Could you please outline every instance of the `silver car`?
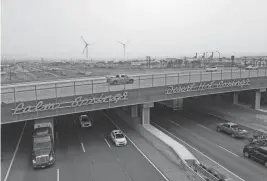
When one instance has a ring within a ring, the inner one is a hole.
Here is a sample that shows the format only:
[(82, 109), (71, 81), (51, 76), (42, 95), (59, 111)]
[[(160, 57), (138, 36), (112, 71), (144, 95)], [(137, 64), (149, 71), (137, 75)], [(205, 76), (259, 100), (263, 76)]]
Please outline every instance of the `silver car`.
[(79, 118), (80, 123), (82, 128), (88, 127), (92, 127), (92, 121), (90, 117), (91, 116), (85, 115), (80, 115)]

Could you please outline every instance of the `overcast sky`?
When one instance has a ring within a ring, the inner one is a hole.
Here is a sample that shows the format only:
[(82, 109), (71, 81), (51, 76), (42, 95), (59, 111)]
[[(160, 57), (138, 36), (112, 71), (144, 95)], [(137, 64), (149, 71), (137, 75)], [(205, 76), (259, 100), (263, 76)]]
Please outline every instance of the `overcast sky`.
[(132, 40), (126, 48), (128, 58), (142, 57), (149, 55), (154, 57), (192, 56), (197, 52), (203, 52), (220, 51), (222, 56), (228, 56), (232, 54), (238, 56), (255, 54), (256, 55), (263, 54), (267, 55), (267, 0), (145, 0), (2, 0), (2, 52), (9, 60), (13, 55), (16, 59), (45, 57), (45, 59), (58, 58), (68, 59), (85, 58), (85, 55), (81, 53), (85, 45), (80, 37), (82, 35), (88, 43), (96, 43), (89, 48), (89, 54), (93, 59), (108, 58), (123, 58), (123, 47), (115, 41), (123, 41)]

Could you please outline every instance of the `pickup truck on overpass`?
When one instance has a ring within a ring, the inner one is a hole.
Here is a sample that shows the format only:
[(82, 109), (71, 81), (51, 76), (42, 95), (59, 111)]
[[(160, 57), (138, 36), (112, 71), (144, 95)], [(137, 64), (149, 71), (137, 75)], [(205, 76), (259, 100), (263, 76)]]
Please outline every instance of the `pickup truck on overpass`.
[(132, 84), (134, 83), (134, 79), (129, 77), (128, 75), (124, 74), (119, 74), (114, 77), (107, 77), (107, 83), (114, 85), (121, 84)]

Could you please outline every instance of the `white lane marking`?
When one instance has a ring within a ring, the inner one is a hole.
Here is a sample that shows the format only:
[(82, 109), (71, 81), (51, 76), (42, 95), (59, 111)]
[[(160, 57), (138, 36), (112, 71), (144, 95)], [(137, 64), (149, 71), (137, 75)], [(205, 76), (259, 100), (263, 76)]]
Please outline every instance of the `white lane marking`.
[(240, 157), (238, 155), (223, 147), (219, 145), (218, 146), (218, 147), (224, 150), (233, 155), (237, 157)]
[(11, 168), (15, 159), (15, 157), (19, 148), (20, 143), (22, 139), (22, 137), (26, 127), (27, 122), (26, 120), (22, 131), (17, 144), (15, 150), (14, 154), (13, 155), (12, 159), (8, 168), (4, 181), (7, 181)]
[(82, 142), (80, 142), (81, 146), (83, 150), (83, 152), (86, 152), (84, 146)]
[(57, 181), (59, 181), (59, 169), (57, 169)]
[(111, 147), (107, 140), (104, 138), (105, 141), (109, 147), (110, 148)]
[(182, 126), (175, 122), (171, 120), (168, 120), (171, 122), (176, 125), (180, 127), (182, 127)]
[[(169, 180), (157, 167), (149, 158), (145, 155), (135, 143), (125, 134), (126, 138), (133, 144), (131, 145), (135, 145), (134, 146), (143, 156), (144, 157), (145, 157), (148, 162), (155, 168), (166, 181), (170, 181)], [(107, 118), (119, 129), (121, 130), (113, 121), (106, 113), (104, 113)]]
[(182, 143), (186, 145), (200, 154), (213, 162), (218, 165), (222, 168), (226, 170), (226, 171), (230, 173), (242, 181), (246, 181), (240, 177), (229, 170), (218, 163), (207, 156), (195, 148), (179, 138), (164, 128), (160, 126), (154, 122), (154, 124), (155, 124), (159, 127), (161, 128), (174, 137), (178, 140), (182, 142)]
[[(193, 132), (190, 132), (190, 133), (203, 140), (213, 145), (215, 145), (215, 146), (220, 148), (233, 155), (237, 157), (240, 157), (238, 155), (223, 147), (219, 145), (215, 144), (214, 144), (210, 141), (204, 137), (201, 136)], [(185, 129), (190, 131), (190, 129), (184, 127), (179, 125), (181, 128)], [(173, 122), (171, 123), (175, 124), (175, 122), (170, 120), (168, 121)]]
[(203, 125), (197, 123), (195, 124), (203, 128), (212, 132), (214, 131), (210, 129)]

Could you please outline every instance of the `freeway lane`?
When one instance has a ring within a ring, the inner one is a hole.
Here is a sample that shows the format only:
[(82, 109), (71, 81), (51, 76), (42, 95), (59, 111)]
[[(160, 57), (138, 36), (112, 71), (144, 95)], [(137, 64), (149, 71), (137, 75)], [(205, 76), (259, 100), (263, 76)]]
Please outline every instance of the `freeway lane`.
[[(56, 169), (53, 167), (43, 170), (34, 170), (31, 165), (31, 161), (32, 141), (32, 132), (33, 122), (31, 121), (27, 121), (27, 122), (23, 136), (15, 158), (8, 178), (7, 181), (47, 181), (51, 181), (56, 180)], [(5, 138), (3, 139), (7, 139), (9, 138)]]
[(142, 155), (130, 142), (124, 147), (116, 147), (111, 141), (109, 137), (110, 132), (117, 127), (101, 112), (90, 112), (94, 121), (93, 127), (88, 129), (84, 128), (80, 128), (78, 121), (74, 121), (75, 117), (71, 115), (67, 115), (58, 117), (56, 127), (57, 131), (56, 150), (56, 163), (50, 168), (33, 170), (30, 158), (31, 154), (32, 142), (31, 138), (33, 122), (28, 120), (23, 137), (12, 167), (10, 174), (7, 181), (63, 181), (106, 180), (117, 181), (146, 180), (161, 181), (165, 180), (160, 174)]
[(18, 122), (20, 123), (11, 124), (13, 123), (9, 124), (1, 125), (1, 174), (1, 180), (5, 181), (4, 180), (4, 179), (8, 171), (8, 169), (10, 165), (17, 146), (19, 143), (19, 141), (20, 135), (24, 133), (22, 133), (25, 122)]
[[(41, 82), (36, 84), (41, 84), (36, 86), (38, 99), (45, 99), (52, 98), (69, 96), (78, 95), (89, 95), (87, 94), (106, 92), (113, 91), (128, 90), (142, 88), (155, 87), (167, 85), (170, 85), (199, 82), (202, 81), (206, 81), (226, 79), (233, 79), (253, 77), (264, 76), (266, 75), (266, 69), (259, 69), (258, 71), (234, 70), (226, 70), (210, 73), (212, 72), (201, 72), (193, 73), (191, 72), (187, 73), (183, 72), (181, 73), (163, 74), (159, 74), (136, 76), (133, 77), (135, 80), (133, 84), (113, 85), (107, 84), (105, 78), (98, 78), (93, 81), (84, 79), (75, 82), (75, 89), (74, 86), (74, 82), (66, 80), (62, 83), (57, 83), (57, 93), (55, 90), (55, 83), (58, 81), (52, 81), (52, 83), (45, 82), (43, 86)], [(16, 101), (25, 101), (36, 100), (35, 89), (34, 85), (37, 83), (26, 83), (24, 87), (16, 88), (17, 93), (15, 99), (13, 89), (17, 85), (10, 85), (2, 86), (2, 102), (9, 103)]]
[[(206, 122), (202, 120), (205, 118), (199, 120), (200, 116), (197, 114), (192, 114), (190, 119), (182, 113), (182, 115), (176, 115), (166, 110), (158, 109), (153, 111), (152, 115), (153, 122), (161, 126), (177, 136), (178, 137), (208, 156), (223, 166), (242, 178), (247, 181), (262, 181), (266, 180), (267, 174), (266, 169), (261, 165), (253, 161), (243, 158), (242, 153), (244, 142), (242, 144), (242, 140), (238, 140), (234, 139), (231, 140), (225, 135), (211, 131), (209, 131), (203, 127), (196, 125), (201, 124), (206, 127), (210, 124), (210, 120)], [(198, 158), (197, 154), (193, 152), (194, 155)], [(189, 148), (190, 152), (193, 150)], [(193, 120), (195, 124), (191, 122)], [(214, 125), (210, 126), (213, 127)]]
[(101, 111), (90, 113), (93, 119), (93, 127), (88, 129), (81, 129), (76, 121), (76, 125), (69, 116), (61, 117), (58, 123), (59, 135), (59, 146), (57, 150), (58, 159), (56, 164), (59, 169), (60, 175), (60, 180), (72, 181), (74, 180), (78, 181), (89, 180), (108, 180), (115, 181), (120, 180), (124, 181), (137, 180), (158, 180), (162, 181), (164, 180), (160, 174), (156, 171), (134, 147), (130, 142), (124, 147), (117, 147), (110, 141), (109, 135), (112, 130), (116, 128)]

